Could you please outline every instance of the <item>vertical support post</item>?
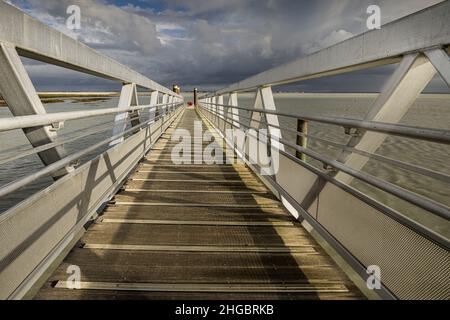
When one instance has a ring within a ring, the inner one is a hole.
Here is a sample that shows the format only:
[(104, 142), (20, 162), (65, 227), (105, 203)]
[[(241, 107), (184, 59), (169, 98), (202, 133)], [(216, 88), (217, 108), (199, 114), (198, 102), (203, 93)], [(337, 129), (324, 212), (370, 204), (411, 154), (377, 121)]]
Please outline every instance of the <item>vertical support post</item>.
[[(303, 136), (308, 134), (308, 122), (304, 120), (300, 119), (297, 119), (297, 132), (304, 134), (305, 135), (301, 135), (297, 134), (296, 140), (296, 144), (301, 147), (306, 148), (307, 148), (307, 142), (308, 140), (306, 136)], [(306, 161), (306, 154), (302, 153), (297, 150), (296, 151), (296, 157), (302, 161)]]
[[(128, 109), (133, 105), (137, 105), (138, 101), (136, 87), (134, 83), (123, 84), (119, 100), (118, 110), (125, 111), (120, 113), (116, 114), (115, 119), (116, 124), (113, 129), (112, 135), (114, 136), (124, 132), (127, 125), (126, 120), (129, 115)], [(124, 136), (113, 141), (108, 145), (113, 146), (124, 141)], [(139, 118), (131, 120), (131, 125), (133, 126), (138, 125), (140, 122)], [(136, 117), (135, 112), (132, 116)]]
[[(229, 94), (228, 103), (228, 107), (225, 108), (224, 113), (224, 117), (225, 119), (223, 129), (223, 134), (231, 147), (231, 149), (227, 144), (226, 155), (227, 163), (233, 163), (235, 154), (238, 157), (239, 161), (243, 163), (246, 157), (245, 150), (245, 137), (240, 130), (239, 116), (238, 109), (234, 108), (238, 106), (237, 92), (233, 92)], [(229, 126), (229, 131), (226, 130)], [(242, 140), (243, 144), (240, 144)], [(223, 102), (223, 96), (222, 99)]]
[[(258, 156), (257, 151), (254, 147), (257, 142), (258, 129), (259, 129), (262, 116), (261, 112), (255, 111), (251, 111), (250, 123), (249, 124), (248, 133), (246, 137), (246, 150), (245, 158), (252, 164), (258, 164)], [(261, 96), (261, 92), (259, 88), (255, 91), (255, 96), (253, 105), (253, 109), (262, 109), (263, 107)]]
[[(235, 128), (240, 128), (239, 110), (236, 108), (230, 107), (229, 110), (228, 115), (231, 112), (232, 117), (231, 117), (233, 121), (232, 121)], [(236, 92), (230, 93), (228, 105), (237, 107), (238, 105), (238, 97)]]
[(161, 116), (163, 116), (163, 118), (166, 114), (167, 105), (166, 105), (168, 102), (168, 96), (167, 94), (163, 94), (162, 99), (162, 104), (164, 104), (161, 108)]
[[(436, 74), (436, 70), (428, 59), (424, 55), (418, 54), (411, 54), (405, 56), (400, 64), (384, 87), (378, 98), (373, 105), (367, 114), (364, 120), (376, 121), (390, 123), (398, 123), (408, 111), (423, 90)], [(349, 141), (348, 146), (370, 153), (374, 153), (383, 143), (387, 135), (374, 132), (366, 132), (359, 129), (356, 134)], [(355, 169), (360, 170), (367, 163), (369, 159), (360, 155), (348, 152), (342, 152), (338, 160)], [(344, 173), (340, 172), (336, 175), (337, 179), (347, 184), (351, 182), (354, 178)]]
[[(267, 123), (269, 132), (271, 136), (271, 144), (279, 149), (284, 151), (284, 145), (279, 142), (279, 139), (282, 138), (281, 130), (279, 128), (279, 122), (278, 115), (270, 114), (266, 114)], [(276, 108), (271, 87), (264, 87), (260, 89), (261, 93), (261, 97), (264, 109), (270, 111), (276, 111)]]
[[(270, 138), (269, 139), (271, 147), (271, 159), (272, 165), (271, 170), (274, 174), (278, 170), (279, 150), (284, 151), (284, 145), (279, 142), (282, 137), (280, 129), (278, 129), (279, 125), (278, 115), (269, 114), (265, 114), (267, 122), (267, 134)], [(276, 107), (274, 101), (271, 87), (262, 87), (257, 90), (255, 97), (254, 104), (254, 109), (264, 109), (270, 111), (276, 111)], [(252, 113), (250, 124), (250, 129), (254, 129), (256, 132), (259, 127), (260, 123), (262, 117), (260, 112), (254, 111)], [(249, 154), (249, 161), (257, 161), (254, 155)]]
[(151, 106), (149, 110), (149, 119), (150, 123), (153, 123), (155, 120), (157, 112), (157, 106), (154, 110), (152, 107), (157, 105), (158, 103), (158, 96), (159, 92), (158, 91), (154, 91), (151, 93), (150, 100), (150, 106)]
[[(270, 136), (271, 146), (271, 155), (270, 153), (271, 161), (271, 165), (270, 169), (266, 170), (265, 174), (274, 175), (275, 179), (279, 169), (280, 163), (280, 151), (285, 151), (285, 147), (284, 144), (280, 143), (280, 139), (282, 139), (282, 133), (280, 129), (279, 120), (278, 115), (272, 114), (266, 114), (266, 119), (268, 128), (268, 132)], [(260, 92), (262, 103), (264, 109), (270, 111), (278, 111), (275, 104), (271, 87), (260, 87)], [(294, 216), (298, 217), (298, 213), (296, 209), (282, 196), (279, 193), (278, 196), (283, 204)]]
[[(224, 131), (226, 123), (225, 124), (224, 106), (223, 107), (224, 102), (223, 95), (219, 95), (216, 99), (218, 115), (218, 128), (221, 129), (219, 125), (220, 121), (224, 122), (223, 123), (223, 131)], [(223, 120), (220, 120), (221, 119)]]
[[(155, 119), (159, 120), (160, 117), (162, 113), (161, 112), (161, 107), (159, 106), (157, 106), (155, 110)], [(162, 95), (159, 91), (156, 99), (157, 103), (158, 104), (156, 105), (161, 104), (162, 99)]]
[(196, 88), (194, 88), (194, 107), (198, 107), (198, 89)]
[(168, 99), (168, 104), (169, 102), (168, 109), (168, 113), (170, 114), (173, 110), (173, 101), (174, 97), (173, 96), (169, 96)]
[(171, 110), (172, 102), (173, 97), (170, 95), (169, 94), (167, 101), (168, 105), (167, 106), (166, 113), (169, 114), (170, 114)]
[[(39, 115), (46, 114), (46, 111), (24, 66), (15, 48), (2, 43), (0, 45), (0, 93), (14, 116)], [(33, 147), (37, 147), (54, 142), (57, 137), (56, 131), (51, 125), (29, 128), (24, 128), (23, 131), (28, 140)], [(59, 146), (37, 153), (44, 165), (49, 165), (65, 157), (66, 153), (64, 146)], [(64, 175), (74, 169), (70, 165), (54, 173), (52, 178), (56, 179)]]
[[(251, 111), (251, 118), (250, 122), (249, 127), (256, 130), (259, 128), (261, 119), (262, 117), (260, 112), (255, 111)], [(253, 105), (253, 109), (262, 109), (263, 107), (261, 97), (261, 93), (260, 89), (257, 89), (255, 96)]]
[[(141, 111), (137, 110), (134, 111), (130, 113), (131, 122), (131, 126), (133, 127), (139, 125), (141, 122), (140, 115)], [(131, 104), (130, 103), (130, 107), (135, 106), (139, 106), (139, 98), (136, 84), (134, 87), (134, 92)], [(139, 131), (143, 128), (139, 128), (135, 130), (134, 129), (134, 133), (140, 132)]]
[(218, 114), (223, 117), (224, 117), (224, 110), (223, 103), (224, 105), (223, 95), (221, 95), (217, 97), (216, 100), (217, 105), (218, 109)]
[[(215, 97), (211, 97), (211, 109), (213, 113), (213, 119), (216, 119), (217, 120), (218, 116), (217, 115), (217, 107), (215, 103), (216, 103), (216, 97), (214, 96)], [(218, 121), (214, 121), (212, 121), (216, 123)]]

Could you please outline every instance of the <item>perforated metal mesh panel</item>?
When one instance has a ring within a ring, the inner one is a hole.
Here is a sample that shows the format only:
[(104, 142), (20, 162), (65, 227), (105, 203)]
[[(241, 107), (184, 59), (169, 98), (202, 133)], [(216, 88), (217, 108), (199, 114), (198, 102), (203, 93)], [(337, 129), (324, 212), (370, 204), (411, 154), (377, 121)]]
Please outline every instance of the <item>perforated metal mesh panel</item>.
[(450, 299), (450, 256), (449, 252), (408, 228), (373, 208), (334, 185), (328, 184), (319, 196), (319, 204), (318, 221), (361, 262), (366, 266), (377, 265), (381, 268), (381, 280), (396, 296), (402, 299)]

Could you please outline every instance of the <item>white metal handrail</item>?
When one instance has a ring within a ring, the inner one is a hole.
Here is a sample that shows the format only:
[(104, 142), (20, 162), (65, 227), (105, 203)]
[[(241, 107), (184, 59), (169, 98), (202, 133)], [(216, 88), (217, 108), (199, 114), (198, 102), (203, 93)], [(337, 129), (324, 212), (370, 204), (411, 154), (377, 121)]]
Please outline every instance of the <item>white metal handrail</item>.
[(162, 104), (134, 106), (126, 110), (121, 110), (117, 108), (106, 108), (98, 110), (82, 111), (77, 111), (61, 112), (42, 115), (16, 116), (18, 117), (4, 118), (0, 119), (0, 132), (5, 131), (48, 125), (55, 123), (67, 121), (101, 116), (124, 113), (124, 111), (130, 112), (150, 109), (150, 110), (173, 105), (173, 103), (160, 103)]
[[(450, 219), (450, 208), (444, 205), (400, 187), (358, 170), (356, 170), (337, 161), (327, 156), (318, 153), (310, 149), (304, 148), (293, 143), (285, 139), (276, 136), (272, 134), (267, 134), (261, 133), (268, 138), (276, 139), (281, 143), (313, 158), (323, 163), (348, 174), (397, 197), (411, 203), (448, 220)], [(232, 122), (228, 121), (215, 110), (209, 110), (215, 115), (228, 123), (233, 126)], [(250, 129), (251, 127), (239, 121), (239, 125)], [(265, 113), (265, 110), (260, 112)]]
[[(25, 149), (20, 149), (15, 152), (10, 152), (5, 156), (0, 158), (0, 165), (1, 165), (38, 153), (52, 148), (61, 145), (76, 141), (82, 138), (90, 136), (98, 133), (105, 132), (110, 130), (116, 125), (126, 124), (131, 121), (141, 118), (138, 116), (136, 117), (131, 117), (126, 120), (118, 122), (105, 122), (98, 125), (94, 128), (87, 130), (84, 128), (72, 132), (70, 136), (66, 137), (59, 136), (58, 140), (54, 142), (46, 144), (41, 145), (37, 147), (29, 147)], [(73, 133), (81, 133), (82, 134), (73, 136)]]
[(386, 123), (375, 121), (368, 121), (339, 117), (318, 116), (277, 111), (259, 109), (247, 107), (235, 106), (224, 104), (210, 103), (202, 101), (201, 103), (207, 105), (219, 106), (228, 108), (260, 113), (275, 115), (299, 119), (315, 122), (340, 126), (348, 130), (353, 128), (382, 133), (396, 135), (409, 138), (413, 138), (438, 143), (450, 144), (450, 130), (427, 128), (407, 125)]
[[(446, 174), (446, 173), (433, 170), (418, 165), (407, 163), (402, 161), (378, 154), (368, 152), (351, 147), (347, 146), (347, 145), (319, 137), (315, 135), (310, 134), (306, 134), (290, 128), (286, 127), (277, 126), (272, 124), (271, 127), (288, 132), (295, 134), (296, 136), (308, 138), (318, 141), (322, 142), (328, 145), (345, 151), (352, 152), (389, 164), (392, 164), (400, 168), (429, 177), (439, 180), (446, 183), (450, 183), (450, 175)], [(241, 115), (239, 117), (261, 124), (265, 124), (264, 122)], [(235, 125), (228, 121), (226, 122), (229, 124)], [(291, 118), (299, 119), (295, 117)]]
[[(361, 171), (353, 170), (339, 163), (340, 166), (349, 174), (359, 179), (389, 193), (391, 192), (383, 189), (387, 185), (401, 194), (407, 192), (411, 201), (405, 200), (415, 205), (417, 199), (421, 199), (434, 208), (436, 204), (443, 210), (443, 219), (448, 219), (450, 207), (440, 205), (434, 201), (404, 189)], [(403, 215), (395, 211), (391, 211), (388, 207), (381, 205), (385, 209), (384, 213), (388, 213), (392, 217), (403, 223), (424, 236), (429, 238), (450, 250), (450, 241), (442, 235), (426, 227), (422, 224)], [(270, 142), (269, 138), (275, 139), (283, 145), (305, 154), (325, 165), (334, 166), (335, 160), (328, 157), (299, 146), (287, 140), (262, 132), (258, 133), (262, 135)], [(329, 170), (321, 170), (294, 156), (276, 146), (272, 145), (269, 147), (275, 151), (290, 158), (298, 164), (306, 167), (309, 169), (321, 174), (321, 176), (334, 182), (340, 185), (344, 188), (348, 186), (341, 185), (339, 181), (335, 179)], [(249, 125), (242, 122), (236, 123), (225, 118), (215, 111), (205, 109), (200, 103), (199, 108), (212, 113), (215, 117), (220, 119), (232, 127), (236, 128), (241, 128), (252, 129)], [(256, 132), (249, 131), (245, 134), (257, 140)], [(365, 194), (359, 194), (367, 200), (371, 200)], [(247, 158), (244, 159), (248, 161), (248, 155), (241, 154)], [(278, 183), (272, 179), (273, 183)], [(398, 197), (403, 198), (402, 194)]]

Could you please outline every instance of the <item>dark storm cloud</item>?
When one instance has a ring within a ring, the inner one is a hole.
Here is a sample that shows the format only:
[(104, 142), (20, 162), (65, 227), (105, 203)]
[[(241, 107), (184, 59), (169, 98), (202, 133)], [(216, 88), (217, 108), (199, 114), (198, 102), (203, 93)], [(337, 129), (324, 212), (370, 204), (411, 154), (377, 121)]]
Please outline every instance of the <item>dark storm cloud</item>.
[[(377, 4), (381, 6), (383, 22), (387, 22), (441, 1), (438, 0), (318, 0), (314, 1), (286, 0), (169, 0), (165, 1), (147, 0), (126, 1), (100, 0), (17, 0), (12, 2), (42, 21), (74, 37), (126, 64), (157, 81), (167, 85), (179, 83), (185, 86), (195, 86), (211, 88), (221, 87), (272, 67), (318, 50), (365, 31), (368, 5)], [(38, 85), (49, 84), (51, 79), (63, 75), (57, 83), (68, 87), (72, 84), (80, 86), (92, 84), (91, 77), (79, 77), (71, 73), (62, 73), (56, 69), (44, 78), (41, 73), (43, 66), (29, 66), (33, 79)], [(78, 32), (71, 32), (65, 28), (66, 8), (72, 4), (80, 5), (82, 15), (82, 29)], [(333, 84), (326, 80), (317, 84), (305, 85), (308, 89), (323, 91)], [(356, 85), (368, 90), (371, 84), (357, 81)]]

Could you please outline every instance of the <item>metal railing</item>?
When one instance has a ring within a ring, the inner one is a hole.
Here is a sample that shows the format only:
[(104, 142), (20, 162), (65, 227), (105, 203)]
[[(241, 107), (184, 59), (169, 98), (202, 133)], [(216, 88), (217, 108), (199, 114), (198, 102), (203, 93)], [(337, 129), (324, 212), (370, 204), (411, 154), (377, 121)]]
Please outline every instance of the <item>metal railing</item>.
[[(450, 131), (397, 124), (436, 72), (449, 84), (450, 5), (447, 1), (384, 26), (381, 30), (371, 31), (291, 63), (269, 70), (198, 99), (198, 110), (226, 138), (225, 129), (256, 129), (262, 124), (267, 124), (270, 150), (280, 154), (279, 172), (261, 178), (276, 190), (280, 198), (289, 210), (316, 229), (365, 280), (367, 266), (380, 265), (382, 288), (376, 292), (386, 298), (449, 298), (448, 275), (450, 271), (449, 240), (444, 236), (352, 187), (350, 182), (355, 178), (425, 210), (447, 222), (450, 216), (448, 206), (362, 171), (363, 166), (371, 159), (448, 183), (450, 175), (374, 153), (386, 137), (392, 135), (449, 145)], [(21, 129), (32, 146), (6, 152), (0, 156), (0, 166), (29, 156), (38, 155), (45, 167), (0, 187), (0, 199), (46, 176), (52, 176), (55, 181), (0, 215), (0, 298), (21, 298), (64, 250), (79, 238), (85, 224), (107, 203), (157, 139), (180, 114), (184, 98), (148, 78), (29, 17), (13, 6), (0, 1), (0, 23), (8, 27), (0, 29), (0, 91), (14, 117), (0, 120), (0, 132)], [(272, 94), (272, 86), (350, 72), (398, 62), (396, 69), (363, 120), (292, 113), (278, 111)], [(19, 57), (27, 57), (123, 83), (117, 108), (47, 114)], [(349, 138), (347, 145), (279, 125), (278, 116), (342, 127)], [(282, 137), (286, 131), (340, 148), (339, 157), (333, 158)], [(97, 127), (74, 131), (71, 136), (58, 137), (58, 127), (64, 122), (107, 116), (115, 116), (114, 121), (100, 122)], [(64, 145), (111, 130), (112, 134), (69, 155)], [(237, 94), (251, 90), (256, 92), (253, 108), (238, 105)], [(139, 105), (137, 86), (150, 92), (150, 105)], [(325, 168), (317, 168), (297, 155), (302, 154), (321, 162)], [(248, 125), (239, 110), (251, 112)], [(142, 111), (149, 111), (148, 120), (142, 120)], [(287, 152), (284, 147), (296, 150), (296, 155)], [(223, 103), (224, 95), (229, 95), (229, 103)], [(232, 140), (226, 142), (238, 152)], [(255, 171), (259, 165), (247, 162)], [(84, 163), (73, 164), (89, 155)], [(32, 38), (27, 33), (46, 36)], [(244, 153), (242, 158), (249, 160), (248, 154)]]
[[(340, 183), (335, 177), (337, 172), (343, 172), (366, 183), (395, 196), (442, 218), (448, 221), (450, 217), (450, 208), (446, 205), (369, 174), (361, 170), (356, 170), (328, 156), (300, 146), (291, 141), (279, 137), (273, 134), (266, 134), (265, 137), (268, 141), (275, 140), (280, 144), (313, 158), (323, 164), (323, 170), (319, 169), (278, 147), (270, 145), (271, 152), (277, 152), (299, 165), (304, 167), (330, 182), (350, 193), (355, 194), (362, 200), (374, 206), (373, 199), (368, 195), (351, 188), (349, 185)], [(439, 172), (420, 166), (403, 162), (398, 160), (353, 148), (311, 135), (305, 135), (301, 132), (279, 126), (269, 125), (272, 127), (284, 131), (294, 131), (297, 135), (319, 140), (329, 145), (335, 146), (343, 151), (353, 152), (369, 158), (401, 168), (427, 177), (431, 177), (449, 184), (450, 180), (450, 175), (443, 172)], [(377, 210), (446, 250), (450, 250), (450, 242), (448, 238), (402, 213), (392, 209), (381, 203), (376, 203)], [(228, 119), (218, 112), (218, 104), (199, 103), (199, 107), (203, 114), (210, 114), (209, 119), (226, 139), (226, 133), (221, 129), (220, 122), (228, 127), (247, 131), (253, 128), (245, 122)], [(434, 132), (439, 138), (434, 140), (427, 134), (421, 135), (421, 131), (417, 131), (413, 134), (419, 139), (447, 144), (446, 139), (441, 137), (448, 135), (450, 131), (422, 128), (426, 132)], [(299, 206), (301, 201), (291, 198), (295, 203), (290, 202), (290, 205), (302, 212), (301, 218), (311, 222), (308, 210)], [(276, 178), (263, 176), (282, 196), (286, 191)], [(295, 172), (290, 172), (291, 178), (302, 182), (302, 175), (295, 176)], [(248, 131), (246, 136), (258, 139), (257, 135)], [(254, 164), (249, 161), (249, 155), (244, 153), (245, 161), (250, 165)], [(236, 108), (228, 105), (219, 105), (230, 110)], [(330, 243), (336, 242), (335, 246), (339, 245), (335, 238), (331, 238)], [(264, 110), (260, 109), (254, 112), (266, 114)], [(399, 127), (396, 133), (401, 136), (402, 131)], [(291, 114), (291, 118), (300, 119), (302, 118)], [(313, 227), (321, 228), (312, 222)], [(409, 131), (405, 136), (411, 137)], [(384, 298), (390, 294), (383, 293)], [(262, 121), (255, 121), (261, 124)], [(253, 167), (257, 169), (258, 165)], [(289, 193), (284, 196), (289, 196)]]
[[(337, 170), (344, 172), (369, 184), (409, 202), (441, 217), (445, 219), (450, 219), (450, 208), (423, 196), (419, 195), (376, 177), (359, 170), (355, 170), (348, 166), (325, 155), (322, 155), (310, 149), (299, 146), (294, 143), (282, 138), (276, 136), (272, 134), (265, 135), (268, 140), (275, 139), (285, 146), (292, 148), (322, 163), (325, 168), (329, 166)], [(390, 132), (394, 131), (397, 135), (416, 138), (434, 142), (449, 144), (450, 130), (442, 130), (376, 123), (373, 122), (363, 127), (367, 130)], [(217, 109), (219, 105), (233, 110), (234, 107), (227, 105), (207, 104), (206, 105), (214, 106), (214, 110), (209, 110), (212, 114), (235, 128), (241, 128), (252, 129), (242, 121), (238, 122), (239, 126), (220, 115)], [(358, 124), (364, 122), (352, 119), (338, 118), (331, 120), (322, 120), (327, 117), (317, 117), (319, 121), (347, 127), (349, 122), (361, 128)], [(262, 114), (272, 114), (281, 115), (297, 119), (307, 119), (311, 122), (311, 117), (307, 117), (288, 113), (272, 112), (260, 109), (244, 108), (239, 108), (242, 110), (252, 111)], [(428, 173), (428, 169), (422, 167), (405, 164), (404, 168), (415, 173)], [(444, 173), (437, 172), (433, 171), (434, 175), (450, 184), (450, 176)], [(448, 239), (440, 237), (441, 243), (450, 248)], [(370, 157), (376, 157), (376, 154), (363, 152)], [(433, 234), (437, 240), (436, 234), (430, 231), (426, 235)], [(284, 129), (278, 126), (271, 125), (272, 128)], [(284, 151), (274, 147), (278, 153)], [(384, 158), (376, 159), (380, 161), (385, 162)], [(384, 126), (390, 127), (384, 131)], [(329, 142), (323, 138), (322, 141)], [(357, 151), (362, 151), (357, 149), (351, 148)]]
[[(239, 149), (226, 130), (244, 130), (246, 138), (245, 145), (248, 149), (249, 138), (257, 139), (256, 130), (265, 126), (267, 133), (262, 133), (269, 146), (270, 154), (277, 153), (280, 158), (279, 170), (272, 175), (264, 175), (260, 178), (276, 190), (288, 209), (296, 216), (310, 224), (353, 268), (365, 281), (369, 276), (366, 271), (368, 266), (377, 265), (382, 269), (380, 295), (385, 298), (423, 299), (430, 298), (442, 299), (450, 297), (446, 277), (450, 269), (449, 240), (446, 235), (429, 227), (405, 212), (393, 208), (354, 187), (352, 183), (354, 179), (423, 210), (449, 226), (450, 210), (447, 204), (409, 190), (397, 184), (364, 171), (363, 167), (370, 160), (417, 175), (446, 184), (450, 184), (450, 174), (376, 153), (387, 137), (393, 136), (440, 144), (446, 147), (450, 144), (450, 130), (399, 124), (421, 92), (437, 73), (450, 85), (450, 60), (448, 55), (450, 40), (450, 2), (446, 1), (386, 25), (379, 30), (370, 31), (298, 60), (266, 71), (199, 98), (197, 105), (199, 111), (226, 140), (228, 145), (257, 173), (262, 166), (254, 161), (248, 151)], [(283, 111), (277, 110), (271, 86), (291, 84), (310, 79), (331, 76), (381, 66), (396, 63), (395, 70), (362, 120)], [(332, 141), (307, 131), (307, 123), (343, 128), (347, 143)], [(305, 138), (337, 149), (338, 155), (331, 156), (308, 147)], [(238, 105), (238, 95), (243, 92), (255, 92), (253, 106)], [(297, 129), (280, 125), (279, 117), (297, 121)], [(282, 137), (285, 133), (293, 134), (295, 141)], [(404, 277), (410, 281), (399, 282)], [(228, 103), (223, 101), (228, 95)]]
[[(70, 245), (73, 238), (83, 230), (83, 225), (97, 213), (115, 194), (141, 159), (149, 152), (150, 148), (180, 114), (184, 103), (178, 102), (133, 107), (131, 112), (127, 112), (126, 120), (102, 122), (99, 127), (86, 130), (78, 130), (68, 138), (64, 138), (53, 142), (19, 151), (15, 153), (11, 152), (0, 160), (0, 169), (10, 163), (70, 142), (78, 143), (77, 151), (66, 153), (61, 159), (0, 187), (0, 202), (11, 194), (15, 199), (22, 188), (33, 185), (45, 177), (53, 177), (64, 168), (70, 167), (69, 171), (42, 190), (37, 190), (31, 193), (27, 191), (25, 200), (18, 203), (0, 215), (0, 229), (2, 233), (0, 252), (1, 261), (0, 268), (0, 282), (2, 286), (0, 292), (3, 298), (20, 298), (27, 292), (64, 248)], [(21, 119), (7, 119), (8, 130), (12, 130), (10, 124), (21, 129), (30, 128), (27, 123), (51, 123), (55, 118), (59, 121), (70, 121), (76, 119), (95, 119), (105, 115), (124, 114), (118, 108), (84, 112), (66, 112), (44, 116), (27, 116), (25, 122)], [(144, 118), (145, 114), (132, 114), (137, 110), (149, 110), (148, 118), (136, 124), (137, 120)], [(17, 251), (28, 239), (33, 239), (25, 251)], [(92, 140), (91, 144), (79, 143), (84, 137)], [(18, 267), (29, 271), (15, 272)], [(96, 136), (101, 133), (100, 141), (95, 141)], [(117, 126), (125, 127), (117, 133)]]
[[(109, 127), (94, 131), (88, 134), (84, 133), (70, 139), (70, 143), (85, 137), (112, 129), (117, 125), (124, 124), (128, 124), (130, 128), (120, 133), (114, 135), (74, 153), (67, 156), (57, 161), (34, 173), (19, 179), (0, 187), (0, 198), (14, 192), (43, 177), (51, 175), (70, 164), (79, 162), (80, 158), (112, 142), (129, 134), (133, 135), (137, 130), (144, 129), (158, 120), (165, 118), (161, 111), (163, 107), (168, 107), (166, 116), (171, 114), (184, 103), (178, 103), (176, 104), (160, 104), (153, 106), (139, 106), (130, 108), (129, 111), (144, 110), (146, 109), (155, 111), (160, 108), (160, 116), (152, 117), (148, 120), (133, 126), (132, 122), (140, 117), (132, 117), (127, 120), (119, 122), (112, 122)], [(77, 119), (92, 118), (105, 115), (123, 113), (114, 108), (95, 111), (67, 112), (41, 116), (37, 115), (33, 116), (18, 117), (0, 120), (0, 132), (8, 130), (28, 128), (43, 125), (47, 125), (56, 122), (63, 122)], [(68, 142), (69, 140), (62, 142), (55, 142), (43, 145), (11, 156), (7, 159), (0, 160), (0, 163), (5, 164), (18, 159), (50, 149)], [(149, 134), (160, 131), (167, 118)]]

